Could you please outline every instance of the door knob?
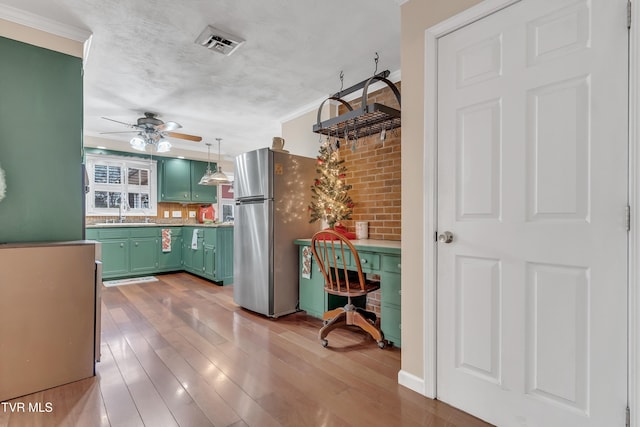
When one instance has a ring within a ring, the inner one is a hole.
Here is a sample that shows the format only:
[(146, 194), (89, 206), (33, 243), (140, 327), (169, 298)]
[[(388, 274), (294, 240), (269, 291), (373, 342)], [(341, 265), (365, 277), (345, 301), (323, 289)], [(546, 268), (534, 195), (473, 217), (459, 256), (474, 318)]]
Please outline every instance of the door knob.
[(442, 243), (447, 243), (447, 244), (452, 242), (454, 237), (453, 233), (450, 232), (450, 231), (446, 231), (438, 235), (438, 241)]

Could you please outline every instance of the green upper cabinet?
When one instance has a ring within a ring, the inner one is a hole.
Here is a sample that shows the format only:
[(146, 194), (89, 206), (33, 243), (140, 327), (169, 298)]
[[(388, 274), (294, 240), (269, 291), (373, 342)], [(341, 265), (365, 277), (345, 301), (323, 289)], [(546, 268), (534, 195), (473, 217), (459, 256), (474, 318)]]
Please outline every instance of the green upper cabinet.
[[(217, 186), (210, 186), (200, 185), (199, 182), (205, 173), (207, 168), (207, 162), (191, 161), (191, 198), (192, 202), (213, 203), (217, 203)], [(217, 170), (215, 164), (212, 164), (211, 169), (213, 171)]]
[[(0, 243), (39, 241), (57, 241), (82, 239), (84, 234), (82, 147), (83, 102), (82, 97), (82, 59), (6, 38), (0, 37), (0, 122), (0, 166), (5, 171), (6, 185), (6, 196), (0, 203)], [(52, 208), (55, 212), (55, 227), (49, 219)]]
[(191, 161), (180, 159), (163, 159), (159, 161), (158, 174), (158, 182), (159, 190), (158, 197), (159, 201), (176, 202), (191, 202)]
[(182, 159), (163, 159), (159, 161), (158, 174), (158, 182), (159, 188), (158, 197), (159, 201), (164, 202), (201, 203), (215, 203), (217, 200), (217, 188), (214, 186), (204, 186), (197, 184), (205, 173), (208, 163)]

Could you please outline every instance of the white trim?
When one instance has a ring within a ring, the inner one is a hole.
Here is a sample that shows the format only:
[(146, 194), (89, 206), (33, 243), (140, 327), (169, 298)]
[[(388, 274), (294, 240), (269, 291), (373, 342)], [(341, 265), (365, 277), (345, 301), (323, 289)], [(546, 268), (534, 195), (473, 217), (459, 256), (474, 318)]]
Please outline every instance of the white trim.
[(640, 426), (640, 389), (640, 340), (637, 335), (640, 331), (640, 265), (638, 259), (640, 255), (640, 182), (640, 150), (638, 146), (640, 139), (640, 121), (637, 116), (640, 112), (640, 56), (637, 51), (640, 47), (640, 32), (637, 25), (640, 21), (640, 5), (634, 4), (632, 8), (632, 23), (629, 38), (629, 168), (629, 202), (631, 209), (631, 229), (629, 235), (629, 291), (628, 316), (629, 320), (628, 329), (629, 338), (628, 373), (628, 401), (631, 413), (630, 426)]
[(425, 385), (423, 379), (401, 369), (398, 373), (398, 383), (403, 386), (408, 388), (420, 394), (425, 394), (424, 389)]
[(0, 4), (0, 18), (9, 21), (26, 26), (52, 34), (80, 42), (85, 42), (92, 35), (91, 31), (70, 25), (61, 23), (26, 11), (2, 4)]
[(436, 280), (437, 268), (436, 249), (434, 241), (434, 234), (437, 229), (437, 104), (437, 39), (456, 30), (513, 4), (521, 0), (486, 0), (452, 17), (425, 30), (425, 56), (424, 71), (425, 75), (424, 136), (423, 183), (425, 183), (424, 206), (423, 266), (424, 272), (423, 281), (424, 285), (423, 318), (425, 335), (423, 344), (424, 366), (424, 395), (431, 398), (437, 398), (436, 380), (437, 376), (437, 323), (437, 293)]
[[(317, 111), (321, 103), (327, 99), (330, 95), (324, 97), (311, 102), (288, 114), (280, 118), (279, 121), (282, 124), (297, 118), (312, 111)], [(371, 84), (368, 90), (368, 93), (372, 93), (387, 86), (386, 83), (377, 81), (379, 82)], [(391, 72), (388, 78), (392, 83), (396, 83), (401, 80), (401, 70), (397, 70), (392, 72)], [(347, 102), (362, 96), (362, 90), (360, 90), (342, 98)]]

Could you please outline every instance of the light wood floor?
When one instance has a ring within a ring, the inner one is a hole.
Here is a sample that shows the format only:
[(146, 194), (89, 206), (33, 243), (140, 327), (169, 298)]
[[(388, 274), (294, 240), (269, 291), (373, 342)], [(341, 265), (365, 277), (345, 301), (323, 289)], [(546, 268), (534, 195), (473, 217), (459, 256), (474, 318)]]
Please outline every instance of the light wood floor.
[(102, 361), (98, 364), (96, 377), (15, 399), (12, 403), (40, 402), (43, 413), (13, 412), (0, 406), (0, 426), (188, 426), (393, 426), (484, 427), (488, 425), (443, 403), (426, 398), (397, 384), (401, 350), (396, 348), (380, 350), (372, 339), (355, 330), (335, 330), (329, 336), (330, 347), (325, 349), (318, 342), (317, 333), (322, 323), (302, 312), (272, 320), (251, 313), (234, 305), (231, 287), (220, 287), (185, 273), (158, 276), (161, 282), (103, 288), (102, 343)]

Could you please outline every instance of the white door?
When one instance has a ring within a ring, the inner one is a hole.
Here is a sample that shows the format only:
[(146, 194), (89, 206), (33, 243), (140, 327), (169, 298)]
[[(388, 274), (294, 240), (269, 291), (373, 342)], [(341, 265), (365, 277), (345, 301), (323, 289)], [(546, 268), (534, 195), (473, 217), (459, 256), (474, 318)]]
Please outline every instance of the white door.
[(451, 231), (453, 241), (437, 243), (437, 398), (499, 426), (580, 427), (624, 426), (627, 397), (627, 235), (626, 224), (628, 152), (627, 133), (627, 47), (626, 0), (524, 0), (438, 39), (438, 234)]

